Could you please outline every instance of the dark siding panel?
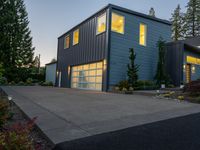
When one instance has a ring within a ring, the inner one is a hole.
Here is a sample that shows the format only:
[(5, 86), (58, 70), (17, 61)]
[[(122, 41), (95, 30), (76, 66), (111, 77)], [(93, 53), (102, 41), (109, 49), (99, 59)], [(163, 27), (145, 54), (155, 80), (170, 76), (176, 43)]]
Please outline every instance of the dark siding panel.
[[(67, 70), (68, 66), (70, 66), (88, 63), (102, 60), (106, 58), (105, 56), (106, 46), (106, 32), (99, 35), (96, 35), (96, 31), (97, 17), (106, 11), (103, 11), (80, 26), (73, 30), (69, 32), (70, 36), (70, 48), (68, 49), (64, 49), (64, 39), (67, 34), (59, 38), (58, 41), (59, 46), (58, 51), (58, 66), (57, 70), (62, 72), (62, 81), (61, 86), (64, 87), (69, 87), (70, 83), (70, 82), (71, 81), (67, 80), (68, 76)], [(77, 29), (79, 29), (79, 44), (73, 46), (73, 32)]]
[(171, 42), (173, 43), (168, 43), (166, 46), (167, 51), (166, 56), (166, 68), (168, 75), (169, 73), (170, 78), (175, 85), (178, 86), (182, 83), (180, 82), (183, 81), (183, 58), (184, 44), (181, 42), (174, 42), (176, 43)]

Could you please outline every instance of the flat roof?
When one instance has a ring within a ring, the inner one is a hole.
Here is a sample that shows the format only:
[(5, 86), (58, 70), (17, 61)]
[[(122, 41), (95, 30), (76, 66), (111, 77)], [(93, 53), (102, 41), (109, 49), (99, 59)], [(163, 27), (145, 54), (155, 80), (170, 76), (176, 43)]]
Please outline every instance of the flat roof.
[(112, 4), (108, 4), (108, 5), (104, 7), (89, 17), (80, 23), (69, 30), (57, 38), (60, 38), (69, 32), (73, 30), (87, 21), (95, 16), (99, 13), (107, 9), (108, 8), (114, 9), (120, 11), (131, 14), (137, 16), (148, 19), (158, 22), (169, 25), (173, 25), (172, 24), (169, 20), (166, 20), (155, 17), (142, 13), (137, 12), (126, 8), (122, 7)]

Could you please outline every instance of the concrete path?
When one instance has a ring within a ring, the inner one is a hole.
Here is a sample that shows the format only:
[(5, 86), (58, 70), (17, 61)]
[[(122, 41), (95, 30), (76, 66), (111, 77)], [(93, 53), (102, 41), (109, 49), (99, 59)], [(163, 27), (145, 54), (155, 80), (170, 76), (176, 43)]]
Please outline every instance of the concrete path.
[(91, 136), (99, 134), (118, 130), (141, 125), (177, 117), (183, 116), (200, 112), (200, 105), (184, 102), (179, 102), (171, 100), (161, 100), (150, 97), (137, 95), (128, 95), (105, 93), (99, 92), (68, 89), (61, 88), (41, 87), (8, 87), (1, 87), (8, 95), (13, 97), (13, 100), (29, 118), (38, 117), (36, 124), (51, 141), (54, 145), (64, 142)]

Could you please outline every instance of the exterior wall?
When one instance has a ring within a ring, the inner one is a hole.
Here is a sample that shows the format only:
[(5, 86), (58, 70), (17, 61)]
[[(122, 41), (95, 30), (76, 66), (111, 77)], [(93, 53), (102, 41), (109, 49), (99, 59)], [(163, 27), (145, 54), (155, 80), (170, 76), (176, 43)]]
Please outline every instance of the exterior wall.
[[(110, 56), (109, 81), (109, 85), (112, 86), (118, 83), (119, 81), (127, 79), (127, 65), (129, 62), (129, 48), (134, 48), (135, 51), (137, 55), (136, 58), (136, 64), (140, 65), (139, 72), (139, 80), (153, 80), (154, 76), (156, 72), (158, 56), (158, 49), (156, 46), (157, 41), (161, 37), (166, 41), (170, 41), (171, 37), (171, 26), (166, 24), (155, 21), (130, 14), (115, 10), (112, 11), (115, 12), (125, 17), (125, 33), (123, 34), (119, 34), (111, 31)], [(139, 27), (140, 23), (143, 23), (147, 25), (147, 46), (140, 46), (139, 43)]]
[(167, 43), (166, 46), (166, 71), (170, 78), (170, 79), (174, 85), (179, 86), (183, 80), (183, 55), (184, 43), (180, 41), (181, 42), (175, 42)]
[[(195, 67), (195, 73), (191, 73), (191, 78), (192, 82), (194, 80), (200, 79), (200, 65), (198, 65), (192, 64), (190, 65)], [(184, 64), (187, 64), (186, 57), (189, 56), (195, 57), (200, 59), (200, 54), (195, 53), (187, 51), (184, 51)], [(183, 71), (183, 77), (185, 83), (186, 81), (186, 74), (184, 69)]]
[(56, 63), (54, 64), (46, 65), (46, 74), (45, 81), (52, 82), (55, 86), (56, 72)]
[[(68, 74), (69, 69), (68, 71), (69, 66), (73, 66), (81, 64), (85, 64), (93, 62), (102, 61), (106, 59), (107, 53), (107, 32), (102, 33), (96, 36), (97, 17), (106, 12), (107, 12), (107, 18), (108, 16), (108, 10), (106, 9), (107, 10), (103, 10), (83, 23), (77, 27), (71, 30), (67, 33), (59, 38), (58, 41), (58, 53), (57, 55), (58, 59), (57, 71), (62, 73), (61, 83), (61, 87), (70, 87), (70, 74)], [(79, 29), (79, 42), (78, 44), (74, 46), (72, 45), (73, 39), (73, 32), (77, 29)], [(65, 36), (69, 35), (70, 33), (70, 48), (66, 49), (64, 49), (64, 40)], [(58, 84), (58, 76), (57, 78), (57, 86)]]

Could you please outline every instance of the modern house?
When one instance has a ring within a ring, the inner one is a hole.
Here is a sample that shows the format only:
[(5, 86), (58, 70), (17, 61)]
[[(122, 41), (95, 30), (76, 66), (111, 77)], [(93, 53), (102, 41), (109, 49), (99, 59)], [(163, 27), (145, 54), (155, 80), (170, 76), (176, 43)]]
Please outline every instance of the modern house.
[(53, 84), (54, 85), (55, 85), (56, 73), (56, 68), (57, 62), (53, 62), (49, 63), (45, 65), (46, 69), (45, 76), (45, 81), (48, 82), (52, 82)]
[(120, 81), (127, 79), (127, 65), (129, 62), (129, 48), (134, 48), (137, 55), (136, 62), (140, 67), (138, 72), (139, 76), (139, 80), (153, 80), (156, 71), (158, 58), (158, 49), (156, 44), (160, 37), (169, 42), (171, 39), (171, 22), (140, 13), (124, 8), (110, 4), (105, 7), (73, 28), (62, 35), (58, 39), (57, 66), (56, 85), (63, 87), (84, 89), (99, 90), (105, 91), (109, 90)]
[(200, 77), (200, 37), (196, 37), (194, 38), (190, 38), (188, 39), (175, 42), (170, 42), (166, 44), (167, 53), (166, 53), (167, 71), (173, 83), (178, 86), (179, 85), (183, 83), (188, 83), (193, 80), (199, 79)]

